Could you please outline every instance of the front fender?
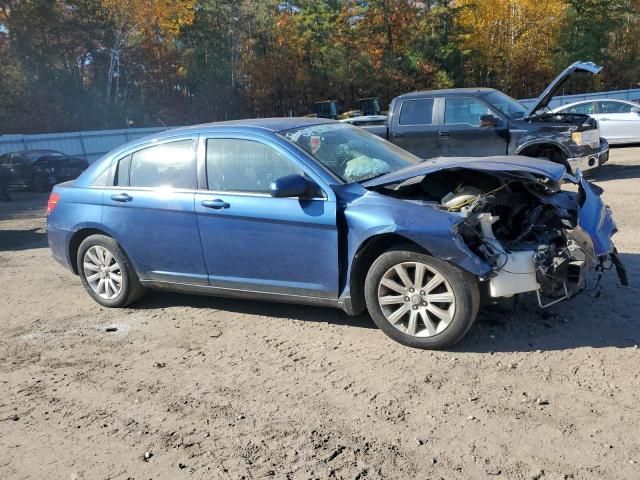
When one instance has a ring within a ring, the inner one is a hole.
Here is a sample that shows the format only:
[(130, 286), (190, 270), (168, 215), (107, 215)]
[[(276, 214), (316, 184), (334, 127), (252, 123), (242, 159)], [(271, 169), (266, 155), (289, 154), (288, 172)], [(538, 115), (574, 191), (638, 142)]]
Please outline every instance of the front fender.
[(348, 264), (350, 269), (355, 255), (363, 244), (374, 236), (393, 233), (407, 239), (419, 245), (433, 256), (450, 262), (480, 278), (492, 271), (490, 266), (470, 251), (458, 234), (457, 228), (462, 219), (457, 215), (442, 211), (427, 203), (401, 200), (371, 192), (367, 193), (352, 203), (348, 204), (344, 211), (344, 219), (348, 228), (347, 243)]
[(569, 158), (574, 156), (571, 151), (571, 150), (567, 144), (567, 140), (566, 135), (554, 132), (536, 132), (536, 135), (525, 135), (519, 140), (515, 148), (514, 154), (518, 155), (522, 154), (522, 152), (531, 147), (542, 146), (552, 146), (557, 148)]

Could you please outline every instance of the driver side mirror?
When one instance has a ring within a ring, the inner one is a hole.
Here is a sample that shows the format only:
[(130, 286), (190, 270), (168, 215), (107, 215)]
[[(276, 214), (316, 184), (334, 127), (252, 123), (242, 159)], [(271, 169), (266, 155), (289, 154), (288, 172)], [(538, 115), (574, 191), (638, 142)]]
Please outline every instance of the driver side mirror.
[(632, 107), (630, 111), (632, 112), (630, 113), (634, 113), (640, 115), (640, 107)]
[(323, 196), (319, 187), (313, 182), (301, 175), (297, 174), (293, 174), (278, 178), (271, 182), (270, 189), (271, 196), (277, 198), (287, 198), (291, 197), (302, 198), (310, 198)]
[(496, 117), (493, 115), (483, 115), (481, 116), (480, 117), (480, 127), (487, 128), (493, 128), (498, 127), (502, 125), (502, 121), (500, 118)]

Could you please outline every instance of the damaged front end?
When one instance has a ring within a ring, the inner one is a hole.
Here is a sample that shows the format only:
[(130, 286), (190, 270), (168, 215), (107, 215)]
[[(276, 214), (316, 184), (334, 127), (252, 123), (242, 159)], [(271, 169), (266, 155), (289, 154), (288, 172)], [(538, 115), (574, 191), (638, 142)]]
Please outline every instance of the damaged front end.
[(454, 235), (463, 241), (471, 252), (491, 267), (491, 273), (485, 276), (488, 297), (496, 299), (534, 291), (541, 307), (545, 308), (558, 302), (572, 297), (582, 290), (598, 288), (601, 274), (614, 266), (622, 284), (627, 285), (626, 273), (618, 258), (611, 237), (617, 231), (611, 213), (600, 197), (602, 190), (588, 182), (579, 171), (575, 177), (561, 172), (545, 175), (540, 172), (544, 169), (512, 168), (501, 170), (494, 167), (477, 168), (473, 165), (461, 164), (429, 172), (385, 187), (385, 194), (399, 198), (424, 201), (459, 218), (454, 227)]

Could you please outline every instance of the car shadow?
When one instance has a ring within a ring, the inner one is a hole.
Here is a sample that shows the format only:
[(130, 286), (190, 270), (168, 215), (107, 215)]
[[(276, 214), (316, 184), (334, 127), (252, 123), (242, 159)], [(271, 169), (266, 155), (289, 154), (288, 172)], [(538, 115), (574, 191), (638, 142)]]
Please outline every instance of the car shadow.
[(600, 181), (617, 180), (640, 178), (640, 165), (612, 164), (606, 164), (598, 168), (589, 171), (588, 180), (596, 182)]
[(479, 313), (478, 320), (465, 339), (453, 349), (457, 351), (482, 353), (499, 352), (518, 352), (564, 350), (588, 347), (595, 348), (630, 348), (640, 345), (640, 318), (637, 313), (640, 309), (640, 288), (633, 282), (640, 270), (640, 254), (620, 254), (631, 283), (628, 287), (621, 286), (614, 270), (605, 272), (599, 297), (595, 291), (585, 291), (567, 302), (562, 302), (544, 310), (539, 307), (533, 298), (517, 304), (512, 312), (506, 312), (486, 307)]
[[(509, 312), (490, 307), (481, 308), (476, 323), (465, 338), (449, 351), (477, 353), (565, 350), (588, 347), (595, 348), (629, 348), (640, 344), (640, 323), (634, 313), (640, 309), (640, 290), (637, 285), (621, 287), (614, 270), (605, 273), (602, 283), (602, 293), (597, 298), (594, 291), (586, 291), (567, 302), (563, 302), (544, 310), (539, 307), (532, 296), (514, 306), (514, 310)], [(321, 323), (329, 323), (349, 327), (373, 329), (377, 328), (367, 314), (352, 317), (337, 309), (258, 301), (203, 296), (164, 292), (151, 292), (131, 308), (138, 309), (161, 309), (173, 306), (185, 306), (201, 309), (221, 310), (229, 313), (246, 314)], [(621, 258), (632, 282), (640, 270), (640, 254), (622, 254)]]
[(0, 230), (0, 251), (18, 251), (48, 247), (48, 245), (46, 232), (40, 227), (23, 230)]
[(28, 218), (41, 218), (45, 216), (47, 206), (48, 194), (25, 192), (10, 192), (11, 201), (0, 201), (0, 221)]
[(167, 292), (151, 291), (143, 299), (130, 307), (134, 309), (161, 309), (170, 307), (181, 306), (199, 309), (218, 310), (231, 313), (273, 317), (283, 319), (290, 319), (320, 323), (327, 323), (367, 329), (377, 328), (368, 315), (350, 316), (338, 309), (323, 307), (251, 300)]

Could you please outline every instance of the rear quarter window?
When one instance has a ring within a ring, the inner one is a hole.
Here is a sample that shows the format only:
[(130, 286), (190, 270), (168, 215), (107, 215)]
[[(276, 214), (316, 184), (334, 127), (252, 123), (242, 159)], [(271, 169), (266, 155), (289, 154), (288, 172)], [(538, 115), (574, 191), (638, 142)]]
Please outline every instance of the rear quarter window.
[(114, 185), (145, 188), (166, 187), (181, 189), (188, 189), (195, 188), (195, 153), (193, 149), (193, 139), (188, 139), (164, 143), (139, 150), (119, 160), (114, 175)]

